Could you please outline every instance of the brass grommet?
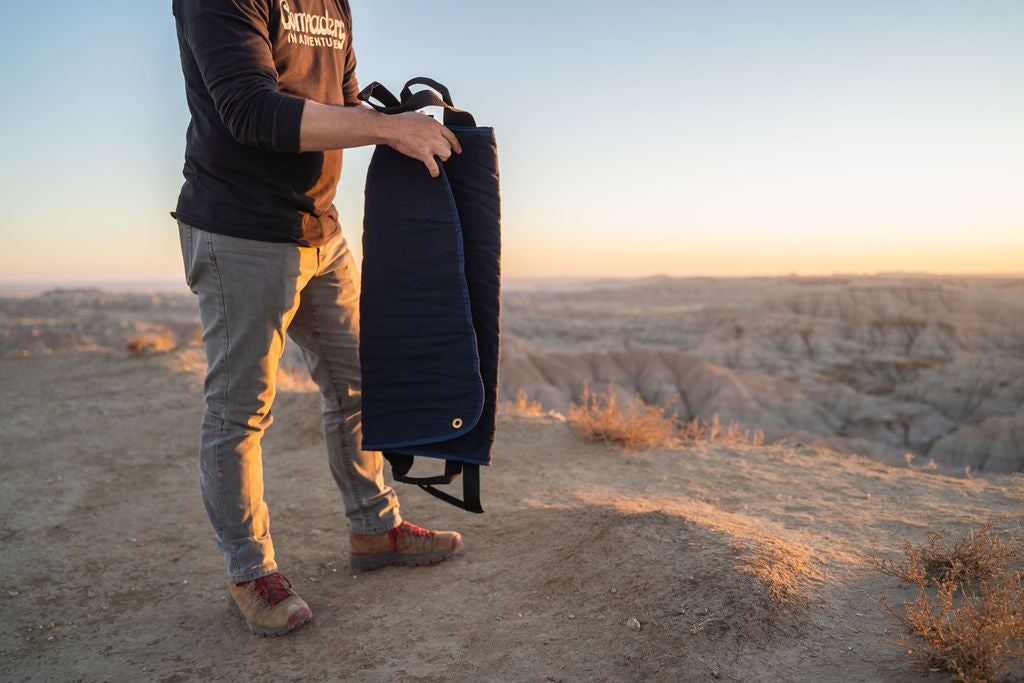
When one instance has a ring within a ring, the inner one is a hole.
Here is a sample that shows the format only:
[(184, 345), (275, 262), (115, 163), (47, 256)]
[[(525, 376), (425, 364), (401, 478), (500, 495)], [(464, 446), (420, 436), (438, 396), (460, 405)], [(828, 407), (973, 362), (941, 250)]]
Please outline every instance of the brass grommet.
[(463, 420), (460, 418), (455, 418), (452, 422), (452, 427), (456, 429), (460, 429), (463, 424)]

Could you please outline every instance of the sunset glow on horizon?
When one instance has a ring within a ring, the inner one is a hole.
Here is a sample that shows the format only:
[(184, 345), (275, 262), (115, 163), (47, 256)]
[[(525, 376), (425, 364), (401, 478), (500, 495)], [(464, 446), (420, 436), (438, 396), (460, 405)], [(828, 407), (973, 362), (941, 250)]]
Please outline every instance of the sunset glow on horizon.
[[(1024, 40), (1024, 4), (1005, 0), (975, 5), (955, 2), (865, 3), (829, 6), (793, 0), (769, 5), (748, 0), (671, 3), (643, 0), (629, 5), (527, 2), (461, 11), (454, 5), (400, 1), (383, 6), (351, 0), (359, 81), (381, 81), (396, 92), (409, 76), (430, 75), (450, 86), (456, 103), (496, 130), (502, 178), (504, 272), (511, 276), (637, 277), (656, 274), (717, 276), (902, 272), (1024, 274)], [(46, 7), (24, 3), (0, 9), (6, 63), (17, 65), (3, 111), (0, 281), (142, 280), (182, 278), (172, 210), (180, 187), (185, 128), (188, 123), (170, 4), (116, 1), (102, 11), (72, 3), (51, 17)], [(359, 255), (363, 180), (371, 149), (348, 150), (336, 201), (345, 233)], [(53, 34), (46, 53), (32, 47), (35, 36), (22, 28), (44, 20)], [(104, 40), (72, 40), (72, 36), (102, 36)]]

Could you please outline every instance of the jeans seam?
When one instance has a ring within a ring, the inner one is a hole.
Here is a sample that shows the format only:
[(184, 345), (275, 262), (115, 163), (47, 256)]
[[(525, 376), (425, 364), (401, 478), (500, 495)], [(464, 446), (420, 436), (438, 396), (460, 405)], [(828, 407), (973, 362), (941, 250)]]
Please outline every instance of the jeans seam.
[[(221, 465), (220, 448), (223, 442), (225, 423), (223, 412), (228, 407), (228, 388), (230, 384), (230, 367), (229, 363), (230, 335), (228, 327), (226, 302), (224, 296), (223, 283), (216, 259), (213, 242), (213, 235), (209, 234), (207, 238), (207, 246), (209, 251), (211, 268), (215, 276), (223, 321), (224, 337), (224, 348), (223, 357), (225, 381), (221, 394), (222, 404), (221, 415), (219, 419), (217, 438), (214, 445), (213, 454), (216, 466), (217, 486), (217, 501), (220, 519), (226, 519), (221, 488), (221, 483), (223, 476)], [(233, 550), (228, 553), (230, 563), (229, 574), (235, 574), (238, 570), (237, 550)], [(218, 534), (223, 533), (223, 529), (218, 529)]]

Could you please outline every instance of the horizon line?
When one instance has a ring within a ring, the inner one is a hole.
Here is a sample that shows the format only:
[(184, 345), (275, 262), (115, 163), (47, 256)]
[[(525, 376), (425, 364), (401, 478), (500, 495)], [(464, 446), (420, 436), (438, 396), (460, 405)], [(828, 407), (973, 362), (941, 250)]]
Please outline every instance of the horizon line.
[[(1024, 271), (992, 272), (890, 271), (813, 273), (760, 274), (754, 273), (737, 275), (685, 274), (653, 273), (642, 275), (600, 274), (519, 275), (515, 274), (502, 274), (502, 280), (510, 282), (526, 282), (575, 283), (619, 281), (627, 282), (660, 279), (702, 279), (735, 280), (747, 279), (866, 278), (897, 277), (946, 278), (953, 277), (979, 279), (1024, 278)], [(0, 280), (0, 295), (41, 293), (52, 290), (69, 289), (98, 289), (110, 291), (160, 291), (175, 290), (188, 291), (188, 286), (182, 278), (89, 278)]]

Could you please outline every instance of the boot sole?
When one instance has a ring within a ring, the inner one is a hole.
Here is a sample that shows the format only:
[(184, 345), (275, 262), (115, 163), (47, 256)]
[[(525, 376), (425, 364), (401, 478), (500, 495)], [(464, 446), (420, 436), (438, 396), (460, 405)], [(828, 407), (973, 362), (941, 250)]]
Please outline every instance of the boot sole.
[(260, 637), (277, 637), (285, 634), (301, 626), (307, 622), (312, 618), (312, 611), (308, 608), (303, 608), (298, 610), (290, 616), (286, 624), (282, 627), (275, 629), (266, 627), (262, 627), (249, 621), (245, 616), (232, 598), (228, 595), (229, 607), (232, 613), (243, 620), (254, 634)]
[(461, 538), (456, 538), (448, 549), (425, 555), (412, 556), (399, 552), (394, 552), (367, 554), (350, 554), (350, 564), (353, 569), (360, 571), (369, 571), (389, 566), (399, 566), (414, 567), (431, 565), (442, 561), (452, 556), (461, 545)]

